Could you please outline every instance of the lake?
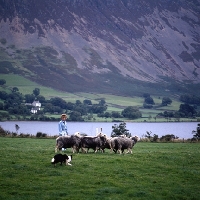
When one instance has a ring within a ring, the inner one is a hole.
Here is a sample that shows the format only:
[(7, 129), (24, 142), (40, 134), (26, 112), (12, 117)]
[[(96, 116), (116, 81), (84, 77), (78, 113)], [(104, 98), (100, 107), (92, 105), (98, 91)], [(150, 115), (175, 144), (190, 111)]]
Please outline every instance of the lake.
[[(196, 132), (197, 124), (200, 122), (177, 122), (155, 123), (147, 123), (143, 122), (139, 123), (131, 123), (127, 122), (126, 127), (132, 135), (132, 136), (136, 135), (143, 138), (147, 131), (152, 132), (152, 136), (155, 134), (160, 137), (167, 134), (174, 134), (174, 135), (185, 139), (192, 138), (192, 131), (195, 130)], [(58, 135), (58, 122), (50, 122), (30, 121), (8, 121), (4, 122), (0, 122), (0, 126), (5, 130), (13, 132), (16, 132), (15, 125), (16, 123), (20, 127), (18, 131), (18, 135), (20, 133), (36, 135), (37, 132), (45, 133), (50, 136)], [(96, 129), (98, 128), (100, 133), (100, 128), (102, 128), (102, 132), (108, 136), (110, 136), (112, 131), (112, 126), (115, 124), (119, 125), (121, 123), (109, 122), (67, 122), (68, 126), (68, 131), (69, 135), (73, 134), (76, 132), (84, 133), (88, 135), (95, 136), (96, 134)]]

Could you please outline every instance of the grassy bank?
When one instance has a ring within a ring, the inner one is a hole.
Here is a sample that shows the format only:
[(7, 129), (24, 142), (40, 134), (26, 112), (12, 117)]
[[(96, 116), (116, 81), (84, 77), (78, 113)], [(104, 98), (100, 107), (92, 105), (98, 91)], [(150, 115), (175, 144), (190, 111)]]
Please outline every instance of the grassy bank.
[[(10, 138), (0, 137), (1, 156), (0, 159), (0, 175), (1, 179), (0, 184), (0, 199), (18, 200), (27, 199), (66, 199), (70, 200), (91, 199), (116, 199), (155, 199), (200, 199), (200, 189), (199, 191), (200, 173), (200, 143), (146, 143), (138, 142), (134, 148), (133, 154), (121, 155), (107, 152), (103, 154), (99, 153), (95, 154), (91, 152), (87, 154), (75, 154), (72, 162), (73, 166), (61, 166), (57, 165), (55, 168), (49, 163), (54, 154), (55, 139)], [(71, 154), (70, 149), (65, 152)]]

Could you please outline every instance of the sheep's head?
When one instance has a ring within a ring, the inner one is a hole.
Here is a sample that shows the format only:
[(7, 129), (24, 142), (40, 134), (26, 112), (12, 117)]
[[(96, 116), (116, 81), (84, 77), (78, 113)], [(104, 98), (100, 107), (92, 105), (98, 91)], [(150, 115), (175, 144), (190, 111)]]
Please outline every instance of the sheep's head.
[(137, 136), (131, 137), (132, 141), (133, 139), (135, 143), (136, 143), (141, 139)]
[(81, 137), (81, 136), (80, 132), (76, 132), (75, 131), (74, 136)]

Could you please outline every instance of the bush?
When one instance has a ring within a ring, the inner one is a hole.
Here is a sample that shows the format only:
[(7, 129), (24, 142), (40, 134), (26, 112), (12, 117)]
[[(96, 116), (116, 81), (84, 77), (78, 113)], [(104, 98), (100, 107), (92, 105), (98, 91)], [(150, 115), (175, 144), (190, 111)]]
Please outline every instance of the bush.
[(6, 136), (7, 134), (5, 130), (0, 126), (0, 136)]
[(142, 116), (142, 114), (139, 110), (139, 109), (132, 106), (129, 106), (123, 110), (121, 114), (125, 117), (131, 119), (135, 119), (143, 117)]
[(47, 137), (47, 134), (46, 133), (42, 133), (42, 137)]
[(12, 134), (13, 137), (16, 137), (17, 135), (16, 131), (15, 133), (14, 131)]
[(175, 136), (173, 134), (168, 134), (163, 136), (159, 139), (162, 141), (164, 141), (169, 142), (173, 140), (171, 139), (175, 139)]
[(114, 125), (113, 127), (112, 125), (112, 130), (111, 137), (115, 137), (121, 135), (126, 135), (128, 137), (132, 136), (131, 135), (131, 134), (127, 128), (126, 130), (126, 123), (124, 122), (120, 123), (119, 125), (115, 124)]
[(42, 132), (37, 132), (36, 137), (42, 137), (43, 132), (42, 134)]
[(157, 142), (159, 138), (158, 139), (158, 135), (154, 134), (152, 140), (152, 142)]
[(38, 138), (43, 137), (47, 137), (47, 134), (46, 133), (38, 132), (37, 131), (36, 137)]

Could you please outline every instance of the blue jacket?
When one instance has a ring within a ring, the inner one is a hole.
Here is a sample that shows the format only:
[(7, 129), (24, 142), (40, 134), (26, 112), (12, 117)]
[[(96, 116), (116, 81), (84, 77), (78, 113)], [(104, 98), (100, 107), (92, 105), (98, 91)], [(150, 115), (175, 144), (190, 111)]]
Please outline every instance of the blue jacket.
[(62, 136), (68, 135), (67, 129), (67, 125), (66, 121), (62, 121), (62, 120), (58, 123), (59, 135)]

